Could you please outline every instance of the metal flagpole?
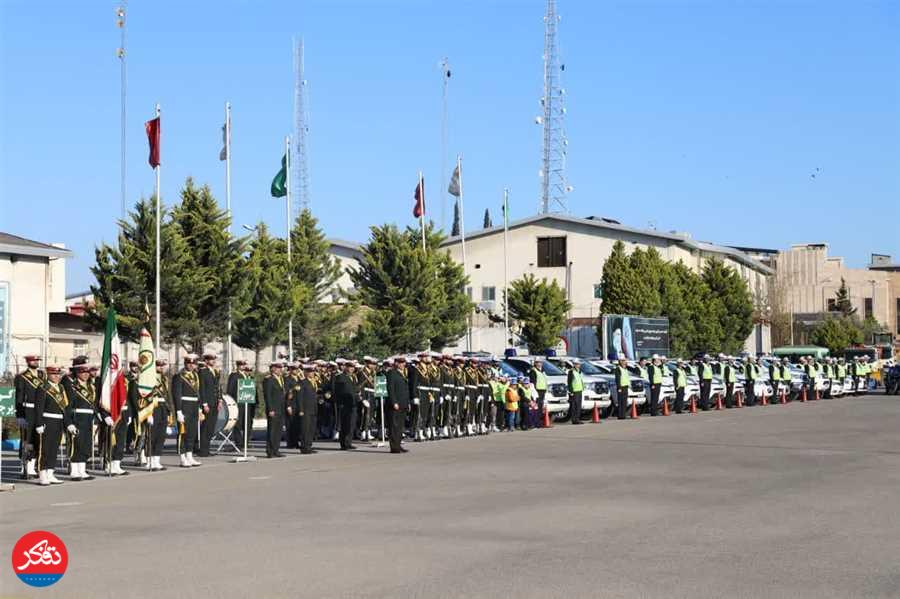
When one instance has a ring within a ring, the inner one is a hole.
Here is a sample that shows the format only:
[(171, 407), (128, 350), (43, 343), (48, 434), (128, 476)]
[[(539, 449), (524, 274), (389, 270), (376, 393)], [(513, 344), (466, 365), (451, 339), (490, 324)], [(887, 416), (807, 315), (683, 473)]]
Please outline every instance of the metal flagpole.
[(508, 200), (509, 191), (507, 187), (504, 191), (503, 215), (504, 219), (504, 326), (505, 330), (504, 345), (509, 344), (509, 325), (508, 302), (508, 213), (509, 209)]
[[(467, 264), (465, 242), (464, 207), (464, 203), (463, 180), (461, 168), (461, 155), (457, 155), (457, 165), (456, 169), (458, 174), (459, 192), (460, 220), (460, 233), (464, 274), (465, 279), (467, 276)], [(466, 336), (466, 345), (467, 351), (471, 351), (471, 317), (469, 315)]]
[(418, 186), (422, 207), (419, 218), (422, 238), (423, 253), (427, 253), (425, 234), (425, 226), (424, 221), (426, 208), (425, 199), (424, 182), (422, 172), (419, 170), (419, 179)]
[[(161, 216), (160, 183), (160, 174), (161, 164), (157, 164), (156, 169), (156, 236), (155, 259), (156, 272), (155, 291), (156, 314), (155, 325), (155, 340), (157, 351), (161, 350), (160, 340), (161, 326), (161, 292), (160, 251), (161, 240), (160, 229)], [(161, 112), (160, 105), (156, 104), (156, 118), (159, 119)]]
[[(290, 136), (285, 136), (285, 143), (286, 171), (286, 207), (287, 229), (287, 254), (289, 266), (288, 275), (289, 284), (292, 276), (291, 261), (291, 237), (292, 219), (291, 212), (290, 159)], [(292, 313), (288, 325), (288, 351), (289, 361), (293, 362), (293, 338), (292, 317)]]
[[(231, 150), (230, 146), (231, 128), (231, 120), (230, 116), (231, 110), (230, 102), (226, 102), (225, 107), (225, 180), (226, 202), (226, 210), (229, 221), (228, 229), (230, 235), (232, 232), (231, 191)], [(232, 366), (232, 321), (230, 303), (229, 301), (229, 310), (227, 326), (226, 364), (225, 373), (230, 375)]]

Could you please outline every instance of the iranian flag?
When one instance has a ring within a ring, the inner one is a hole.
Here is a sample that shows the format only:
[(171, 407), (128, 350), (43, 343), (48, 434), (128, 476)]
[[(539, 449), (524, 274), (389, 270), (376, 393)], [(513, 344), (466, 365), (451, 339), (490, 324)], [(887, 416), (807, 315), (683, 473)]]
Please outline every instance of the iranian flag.
[(106, 324), (100, 378), (101, 382), (100, 397), (100, 406), (109, 413), (113, 421), (118, 421), (120, 411), (126, 400), (126, 390), (124, 374), (120, 359), (121, 349), (116, 323), (116, 312), (110, 307), (107, 312), (107, 320)]

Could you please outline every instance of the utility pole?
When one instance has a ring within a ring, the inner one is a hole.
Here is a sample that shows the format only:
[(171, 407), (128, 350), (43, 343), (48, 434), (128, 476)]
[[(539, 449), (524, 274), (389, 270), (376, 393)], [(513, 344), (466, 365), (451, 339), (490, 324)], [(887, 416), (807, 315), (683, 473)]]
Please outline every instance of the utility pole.
[(294, 43), (294, 148), (295, 156), (290, 162), (294, 167), (293, 171), (288, 173), (288, 177), (294, 177), (293, 191), (296, 198), (297, 214), (310, 207), (310, 193), (308, 159), (308, 134), (309, 130), (308, 99), (306, 93), (307, 83), (304, 72), (304, 42), (302, 38)]
[(122, 4), (116, 9), (117, 25), (120, 30), (120, 45), (116, 52), (120, 62), (120, 141), (121, 147), (120, 151), (121, 201), (121, 218), (125, 219), (127, 212), (126, 187), (126, 82), (126, 20), (127, 0), (123, 0)]
[(541, 191), (540, 213), (568, 212), (567, 194), (573, 189), (568, 183), (565, 174), (565, 166), (568, 144), (564, 124), (566, 109), (564, 104), (565, 90), (561, 85), (561, 76), (565, 69), (565, 64), (560, 61), (557, 37), (557, 30), (560, 19), (556, 9), (556, 0), (548, 0), (545, 18), (543, 94), (541, 99), (542, 115), (536, 118), (536, 123), (542, 126), (542, 144)]
[(442, 101), (441, 124), (441, 229), (446, 231), (447, 199), (446, 162), (447, 151), (448, 125), (448, 85), (451, 74), (448, 58), (444, 57), (441, 61), (440, 65), (442, 84)]

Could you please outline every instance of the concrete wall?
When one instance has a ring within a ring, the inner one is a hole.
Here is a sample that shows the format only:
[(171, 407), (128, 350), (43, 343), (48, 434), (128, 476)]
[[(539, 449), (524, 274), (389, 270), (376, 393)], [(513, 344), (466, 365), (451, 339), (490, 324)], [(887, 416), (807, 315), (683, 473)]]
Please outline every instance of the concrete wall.
[(873, 298), (873, 316), (880, 322), (892, 327), (892, 306), (896, 301), (890, 286), (890, 272), (848, 268), (841, 257), (829, 257), (827, 244), (798, 245), (779, 253), (776, 259), (777, 277), (786, 282), (788, 302), (794, 313), (811, 313), (826, 312), (828, 298), (834, 298), (843, 278), (846, 282), (852, 305), (861, 317), (865, 316), (864, 305), (866, 298)]
[[(7, 364), (0, 364), (0, 369), (16, 372), (16, 365), (24, 366), (23, 356), (30, 354), (46, 356), (45, 350), (50, 350), (45, 345), (49, 324), (48, 300), (53, 291), (49, 288), (50, 271), (47, 257), (21, 256), (11, 256), (7, 254), (0, 254), (0, 283), (5, 283), (8, 287), (8, 343)], [(64, 276), (62, 281), (56, 281), (55, 289), (64, 289)]]

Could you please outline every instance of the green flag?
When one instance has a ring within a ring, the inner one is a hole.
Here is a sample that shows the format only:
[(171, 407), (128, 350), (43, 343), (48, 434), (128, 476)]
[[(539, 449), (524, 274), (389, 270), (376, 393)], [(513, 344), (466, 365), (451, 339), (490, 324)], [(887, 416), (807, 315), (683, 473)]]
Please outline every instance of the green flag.
[(282, 159), (282, 164), (281, 168), (275, 176), (271, 185), (271, 195), (274, 197), (284, 197), (287, 193), (286, 182), (287, 184), (287, 177), (286, 154)]

